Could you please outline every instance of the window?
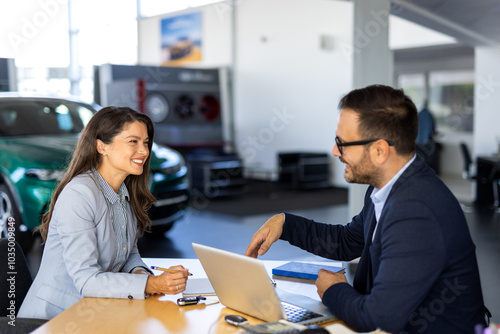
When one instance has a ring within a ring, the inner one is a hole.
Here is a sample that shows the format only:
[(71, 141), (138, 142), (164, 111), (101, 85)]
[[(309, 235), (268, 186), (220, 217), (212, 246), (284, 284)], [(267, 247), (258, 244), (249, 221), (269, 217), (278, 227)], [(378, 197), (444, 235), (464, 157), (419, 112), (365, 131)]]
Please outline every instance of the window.
[(415, 104), (417, 108), (417, 110), (421, 110), (423, 108), (425, 100), (425, 88), (426, 90), (425, 76), (422, 72), (417, 74), (406, 74), (398, 76), (398, 87), (403, 89), (406, 95), (410, 97)]
[(428, 107), (435, 119), (437, 131), (442, 133), (465, 132), (473, 132), (474, 96), (474, 74), (473, 70), (465, 70), (461, 71), (435, 71), (427, 73), (428, 79), (428, 87), (426, 84), (426, 73), (406, 74), (402, 74), (398, 76), (398, 87), (403, 89), (406, 94), (413, 100), (418, 110), (423, 108), (426, 98), (426, 89), (429, 92), (427, 97), (428, 103)]
[(431, 72), (429, 78), (429, 107), (435, 117), (438, 130), (444, 132), (473, 132), (474, 96), (474, 75), (473, 71), (444, 71), (442, 72)]

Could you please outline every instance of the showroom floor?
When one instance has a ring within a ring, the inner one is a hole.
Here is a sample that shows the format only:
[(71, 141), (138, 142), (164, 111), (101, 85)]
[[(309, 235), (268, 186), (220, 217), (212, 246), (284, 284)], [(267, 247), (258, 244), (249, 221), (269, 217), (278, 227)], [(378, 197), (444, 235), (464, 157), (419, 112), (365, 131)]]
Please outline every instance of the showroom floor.
[[(174, 225), (173, 229), (162, 238), (142, 237), (138, 243), (142, 257), (196, 258), (195, 254), (191, 246), (192, 242), (204, 244), (243, 254), (253, 234), (270, 215), (264, 214), (240, 217), (205, 211), (191, 210), (185, 218)], [(495, 322), (500, 322), (500, 267), (498, 259), (500, 252), (500, 214), (493, 212), (474, 212), (466, 213), (471, 234), (476, 245), (482, 283), (483, 292), (486, 304), (491, 310)], [(336, 223), (346, 223), (348, 214), (347, 205), (337, 205), (328, 207), (300, 210), (291, 212), (320, 221)], [(306, 252), (291, 246), (286, 242), (279, 240), (263, 258), (270, 260), (287, 260), (318, 261), (322, 259)], [(452, 179), (445, 180), (460, 201), (466, 202), (470, 196), (470, 184), (464, 184), (462, 180)], [(36, 246), (30, 256), (32, 271), (36, 271), (37, 261), (40, 255), (40, 248)], [(346, 264), (348, 270), (353, 266)], [(352, 276), (348, 273), (350, 281)]]

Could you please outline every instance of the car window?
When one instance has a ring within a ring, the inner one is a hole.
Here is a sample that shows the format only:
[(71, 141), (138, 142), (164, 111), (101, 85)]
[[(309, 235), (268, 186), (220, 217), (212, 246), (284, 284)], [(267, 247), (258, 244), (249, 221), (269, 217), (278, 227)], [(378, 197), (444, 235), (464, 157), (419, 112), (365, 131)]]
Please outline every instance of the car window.
[(94, 110), (83, 104), (69, 101), (53, 99), (14, 99), (7, 101), (0, 100), (0, 136), (39, 135), (55, 135), (69, 133), (79, 133), (94, 113)]
[(83, 106), (79, 106), (78, 108), (78, 112), (79, 116), (82, 121), (84, 126), (89, 122), (92, 117), (94, 113), (95, 112)]
[(55, 108), (56, 116), (58, 123), (59, 128), (65, 131), (69, 131), (73, 128), (73, 124), (69, 111), (68, 107), (65, 105), (61, 104)]

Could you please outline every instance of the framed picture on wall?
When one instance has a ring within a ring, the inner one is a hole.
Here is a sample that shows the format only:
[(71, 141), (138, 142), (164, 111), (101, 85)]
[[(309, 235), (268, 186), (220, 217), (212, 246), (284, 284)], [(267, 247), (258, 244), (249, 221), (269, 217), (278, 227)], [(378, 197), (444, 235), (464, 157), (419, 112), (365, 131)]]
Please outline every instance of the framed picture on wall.
[(187, 63), (198, 62), (202, 60), (202, 16), (201, 12), (195, 12), (161, 19), (161, 45), (162, 53), (161, 65), (166, 66), (179, 66)]

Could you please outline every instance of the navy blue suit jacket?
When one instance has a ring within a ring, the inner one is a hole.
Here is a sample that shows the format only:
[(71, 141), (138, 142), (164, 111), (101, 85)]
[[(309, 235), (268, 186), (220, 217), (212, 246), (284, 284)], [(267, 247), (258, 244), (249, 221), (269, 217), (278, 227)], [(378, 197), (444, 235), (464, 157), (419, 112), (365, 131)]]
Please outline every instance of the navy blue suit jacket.
[(418, 155), (415, 160), (400, 177), (394, 185), (383, 209), (373, 242), (372, 237), (376, 222), (373, 203), (370, 198), (373, 186), (367, 190), (362, 211), (347, 225), (334, 225), (318, 223), (305, 218), (286, 213), (282, 239), (322, 257), (343, 261), (360, 258), (352, 286), (346, 283), (335, 284), (325, 291), (322, 302), (349, 326), (358, 331), (370, 331), (379, 328), (392, 333), (473, 333), (474, 324), (484, 323), (484, 306), (475, 251), (464, 215), (457, 200), (435, 173), (425, 163)]

